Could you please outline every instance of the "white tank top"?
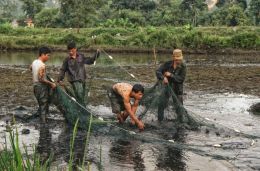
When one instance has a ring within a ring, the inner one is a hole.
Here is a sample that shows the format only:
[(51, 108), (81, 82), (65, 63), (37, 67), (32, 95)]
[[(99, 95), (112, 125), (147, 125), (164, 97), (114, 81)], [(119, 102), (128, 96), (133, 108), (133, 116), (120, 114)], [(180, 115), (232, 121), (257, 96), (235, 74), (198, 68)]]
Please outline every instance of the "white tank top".
[[(32, 71), (33, 79), (33, 83), (38, 83), (39, 81), (38, 75), (39, 73), (40, 68), (45, 67), (45, 65), (41, 60), (37, 59), (33, 61), (32, 66)], [(46, 74), (45, 72), (45, 76), (46, 78)]]

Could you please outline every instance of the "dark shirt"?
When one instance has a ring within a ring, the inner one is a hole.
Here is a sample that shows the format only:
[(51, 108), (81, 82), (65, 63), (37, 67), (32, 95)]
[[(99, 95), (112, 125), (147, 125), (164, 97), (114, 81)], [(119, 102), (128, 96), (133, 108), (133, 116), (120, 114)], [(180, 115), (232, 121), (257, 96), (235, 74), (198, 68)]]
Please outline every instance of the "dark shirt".
[(168, 79), (169, 83), (173, 88), (173, 89), (177, 95), (183, 95), (183, 84), (185, 80), (186, 74), (186, 65), (184, 62), (180, 65), (175, 68), (177, 69), (174, 69), (173, 65), (173, 61), (168, 61), (160, 66), (158, 70), (156, 71), (156, 75), (159, 80), (163, 80), (164, 78), (164, 73), (166, 72), (170, 72), (171, 74), (170, 78), (169, 76)]
[(84, 82), (86, 79), (86, 73), (85, 66), (83, 65), (87, 64), (90, 65), (94, 63), (96, 59), (99, 55), (98, 51), (93, 57), (85, 57), (83, 54), (77, 53), (77, 55), (75, 59), (70, 56), (67, 57), (63, 62), (63, 64), (60, 70), (58, 81), (63, 81), (64, 77), (65, 77), (65, 73), (67, 73), (69, 83), (70, 82), (80, 81)]

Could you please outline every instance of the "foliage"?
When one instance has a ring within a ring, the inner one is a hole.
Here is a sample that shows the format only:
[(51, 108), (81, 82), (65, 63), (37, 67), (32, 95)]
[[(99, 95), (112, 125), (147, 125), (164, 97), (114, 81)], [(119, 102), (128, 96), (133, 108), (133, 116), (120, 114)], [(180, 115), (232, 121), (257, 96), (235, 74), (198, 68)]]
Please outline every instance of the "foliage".
[(150, 49), (154, 47), (167, 49), (170, 48), (206, 49), (237, 48), (260, 49), (260, 28), (256, 27), (238, 27), (234, 28), (228, 27), (193, 27), (190, 25), (186, 25), (182, 27), (174, 27), (170, 26), (156, 27), (152, 26), (142, 27), (115, 27), (111, 28), (107, 27), (90, 28), (86, 29), (81, 29), (80, 33), (77, 33), (77, 29), (48, 28), (43, 29), (37, 28), (33, 29), (27, 28), (11, 28), (10, 24), (6, 24), (4, 25), (0, 25), (0, 49), (35, 49), (43, 45), (47, 45), (53, 48), (65, 49), (68, 42), (73, 41), (77, 42), (82, 47), (94, 48), (98, 47), (102, 48), (116, 48), (125, 49), (133, 48)]
[(93, 16), (96, 12), (96, 8), (98, 8), (101, 6), (102, 2), (102, 0), (90, 0), (86, 1), (78, 0), (60, 0), (61, 4), (60, 11), (60, 21), (64, 27), (68, 27), (77, 28), (85, 27), (91, 23), (91, 17), (93, 20)]
[(15, 14), (14, 13), (14, 9), (15, 9), (17, 5), (15, 1), (13, 0), (1, 0), (0, 3), (0, 24), (2, 19), (2, 23), (4, 21), (10, 21), (11, 18), (14, 18)]
[(35, 22), (36, 26), (43, 27), (55, 27), (57, 24), (58, 13), (58, 9), (54, 8), (49, 8), (51, 9), (44, 9), (40, 11), (42, 12), (37, 13), (35, 16)]
[(234, 48), (240, 48), (238, 47), (247, 48), (256, 48), (256, 43), (258, 39), (259, 41), (259, 37), (254, 33), (247, 32), (243, 33), (236, 35), (232, 36), (231, 40), (230, 40), (232, 45), (233, 45)]
[(243, 11), (243, 10), (240, 6), (234, 5), (228, 8), (227, 16), (225, 18), (226, 24), (229, 26), (246, 25), (248, 24), (248, 21), (246, 16)]
[(256, 25), (260, 25), (260, 0), (251, 0), (250, 5), (250, 9), (249, 7), (250, 13), (253, 17), (252, 16), (253, 20), (253, 23)]
[(44, 5), (46, 2), (46, 0), (19, 0), (23, 2), (22, 8), (26, 14), (28, 18), (34, 18), (35, 15), (43, 9)]
[(40, 156), (36, 152), (34, 148), (33, 153), (34, 154), (30, 155), (29, 154), (26, 146), (24, 145), (25, 154), (22, 154), (21, 150), (19, 146), (19, 141), (18, 134), (17, 130), (13, 132), (11, 129), (9, 137), (10, 136), (11, 149), (9, 151), (6, 144), (6, 146), (4, 150), (0, 152), (0, 169), (5, 171), (26, 170), (31, 171), (36, 170), (40, 170), (45, 171), (50, 170), (50, 164), (52, 157), (51, 159), (51, 155), (46, 161), (42, 162)]

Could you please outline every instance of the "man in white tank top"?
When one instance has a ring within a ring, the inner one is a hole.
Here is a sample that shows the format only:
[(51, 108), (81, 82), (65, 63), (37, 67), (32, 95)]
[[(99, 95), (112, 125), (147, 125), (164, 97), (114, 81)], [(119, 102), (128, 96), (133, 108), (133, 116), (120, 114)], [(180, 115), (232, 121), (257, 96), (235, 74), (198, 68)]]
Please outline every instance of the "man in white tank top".
[(38, 113), (41, 119), (42, 124), (43, 123), (46, 123), (46, 115), (48, 114), (49, 108), (49, 101), (50, 103), (49, 94), (50, 88), (54, 89), (56, 86), (56, 84), (52, 82), (47, 80), (46, 73), (46, 67), (45, 62), (47, 62), (49, 58), (49, 56), (51, 52), (49, 48), (47, 47), (41, 47), (39, 50), (39, 55), (38, 59), (34, 60), (30, 68), (32, 72), (33, 81), (34, 89), (34, 94), (36, 98), (39, 105)]

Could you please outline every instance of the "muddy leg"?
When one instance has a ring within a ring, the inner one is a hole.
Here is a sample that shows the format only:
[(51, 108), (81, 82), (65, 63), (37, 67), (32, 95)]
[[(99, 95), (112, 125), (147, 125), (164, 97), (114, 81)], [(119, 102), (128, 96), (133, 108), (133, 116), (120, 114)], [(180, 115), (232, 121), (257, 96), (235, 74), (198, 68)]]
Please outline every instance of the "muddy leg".
[(165, 109), (168, 105), (170, 95), (168, 91), (167, 90), (166, 88), (165, 90), (160, 97), (160, 101), (158, 105), (158, 121), (162, 121), (164, 118), (164, 111)]
[(49, 87), (47, 85), (39, 84), (40, 85), (35, 85), (34, 88), (34, 93), (39, 105), (39, 109), (38, 110), (41, 120), (42, 123), (46, 123), (46, 118), (48, 114), (49, 110)]
[(86, 106), (85, 103), (85, 83), (78, 81), (71, 83), (73, 88), (76, 99), (81, 105)]

